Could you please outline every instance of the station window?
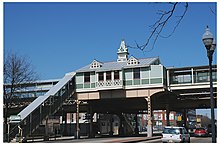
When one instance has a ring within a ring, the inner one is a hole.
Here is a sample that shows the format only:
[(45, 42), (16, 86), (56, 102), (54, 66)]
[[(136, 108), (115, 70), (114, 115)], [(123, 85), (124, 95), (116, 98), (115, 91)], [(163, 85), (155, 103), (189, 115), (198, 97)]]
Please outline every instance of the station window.
[(111, 71), (107, 71), (109, 72), (106, 72), (106, 80), (111, 80)]
[(85, 83), (89, 83), (90, 81), (90, 72), (85, 72), (84, 75), (84, 81)]
[(103, 72), (99, 72), (98, 75), (98, 80), (100, 81), (104, 81), (104, 74), (103, 76), (104, 73)]
[(119, 71), (114, 71), (114, 80), (119, 80)]
[(134, 68), (133, 71), (133, 78), (136, 79), (140, 79), (140, 68)]
[(72, 113), (71, 112), (70, 117), (71, 122), (74, 122), (74, 113)]

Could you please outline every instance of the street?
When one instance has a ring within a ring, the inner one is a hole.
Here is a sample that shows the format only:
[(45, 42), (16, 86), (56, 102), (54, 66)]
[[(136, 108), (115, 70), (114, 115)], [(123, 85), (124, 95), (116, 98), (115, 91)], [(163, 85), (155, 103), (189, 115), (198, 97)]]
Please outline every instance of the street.
[[(161, 139), (157, 137), (151, 138), (153, 139), (147, 140), (146, 138), (140, 137), (111, 137), (107, 138), (101, 138), (79, 139), (78, 140), (76, 139), (71, 138), (62, 140), (62, 139), (46, 141), (41, 141), (39, 142), (48, 143), (162, 143)], [(191, 143), (211, 143), (211, 137), (191, 137)]]
[[(191, 137), (190, 140), (191, 138), (191, 143), (211, 143), (211, 139), (213, 138), (209, 137)], [(157, 139), (153, 140), (140, 142), (138, 143), (162, 143), (161, 139)]]

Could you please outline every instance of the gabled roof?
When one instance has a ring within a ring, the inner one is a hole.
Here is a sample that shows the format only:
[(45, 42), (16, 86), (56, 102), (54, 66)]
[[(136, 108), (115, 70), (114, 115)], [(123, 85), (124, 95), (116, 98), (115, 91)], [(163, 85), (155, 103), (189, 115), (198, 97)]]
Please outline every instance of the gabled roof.
[(116, 62), (118, 61), (110, 62), (103, 62), (101, 67), (99, 68), (92, 68), (91, 70), (90, 65), (89, 63), (88, 65), (81, 68), (75, 71), (78, 72), (89, 72), (94, 71), (98, 72), (114, 70), (122, 70), (123, 68), (127, 68), (142, 67), (149, 66), (153, 64), (157, 63), (161, 64), (160, 63), (159, 57), (154, 57), (150, 58), (138, 59), (139, 63), (136, 65), (127, 65), (127, 62)]
[(139, 64), (139, 63), (138, 59), (133, 56), (131, 56), (127, 62), (127, 65), (135, 65)]
[(97, 61), (95, 58), (91, 64), (90, 65), (91, 70), (92, 69), (99, 68), (102, 66), (102, 63), (98, 61)]

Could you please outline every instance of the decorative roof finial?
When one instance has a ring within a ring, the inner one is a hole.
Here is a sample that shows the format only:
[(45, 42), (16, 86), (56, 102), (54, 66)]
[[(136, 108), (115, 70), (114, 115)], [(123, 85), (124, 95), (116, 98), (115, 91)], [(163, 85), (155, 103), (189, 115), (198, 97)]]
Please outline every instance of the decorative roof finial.
[(125, 43), (124, 38), (123, 38), (121, 42), (120, 46), (117, 53), (118, 55), (118, 60), (116, 61), (121, 62), (127, 61), (128, 57), (128, 53), (129, 55), (128, 50)]

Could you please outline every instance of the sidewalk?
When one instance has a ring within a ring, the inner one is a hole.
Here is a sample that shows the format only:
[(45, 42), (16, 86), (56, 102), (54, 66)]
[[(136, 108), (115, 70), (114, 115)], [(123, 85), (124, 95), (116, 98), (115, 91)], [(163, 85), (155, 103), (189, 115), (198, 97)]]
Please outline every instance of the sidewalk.
[(154, 136), (152, 137), (132, 137), (124, 139), (116, 139), (109, 141), (103, 142), (106, 143), (132, 143), (144, 141), (150, 140), (159, 139), (162, 137), (160, 136)]
[(162, 136), (145, 137), (115, 137), (107, 137), (89, 138), (81, 136), (81, 138), (76, 140), (74, 136), (70, 136), (68, 137), (64, 137), (50, 138), (49, 141), (45, 141), (42, 139), (27, 140), (27, 142), (48, 142), (61, 142), (65, 143), (66, 142), (71, 143), (75, 142), (73, 143), (132, 143), (144, 141), (158, 139), (162, 138), (160, 137)]

